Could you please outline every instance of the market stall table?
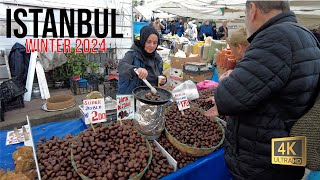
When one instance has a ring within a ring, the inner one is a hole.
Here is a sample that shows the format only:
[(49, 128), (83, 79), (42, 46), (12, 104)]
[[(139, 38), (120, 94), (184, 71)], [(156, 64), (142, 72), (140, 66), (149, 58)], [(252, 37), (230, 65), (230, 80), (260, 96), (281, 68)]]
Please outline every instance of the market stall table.
[[(164, 177), (162, 179), (168, 180), (173, 179), (182, 179), (186, 180), (199, 179), (210, 179), (227, 180), (231, 179), (231, 177), (226, 166), (223, 155), (225, 150), (222, 148), (208, 155), (198, 159), (198, 160), (180, 169), (175, 172)], [(48, 140), (51, 136), (62, 137), (68, 134), (76, 135), (87, 128), (81, 119), (77, 119), (63, 122), (54, 122), (32, 127), (33, 137), (35, 142), (39, 141), (41, 137), (46, 137)], [(12, 153), (16, 150), (16, 147), (24, 145), (22, 143), (13, 145), (5, 146), (6, 136), (8, 131), (2, 130), (0, 133), (0, 168), (13, 170), (15, 166), (14, 165), (12, 157)]]

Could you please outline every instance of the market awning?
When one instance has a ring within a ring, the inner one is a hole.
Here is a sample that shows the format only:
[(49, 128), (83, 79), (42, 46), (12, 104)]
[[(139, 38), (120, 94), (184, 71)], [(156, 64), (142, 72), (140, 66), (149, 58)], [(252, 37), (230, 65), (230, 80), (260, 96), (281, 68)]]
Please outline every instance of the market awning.
[[(246, 0), (161, 0), (163, 1), (155, 0), (146, 0), (143, 6), (136, 7), (137, 10), (144, 15), (147, 19), (154, 15), (152, 11), (160, 10), (168, 13), (183, 17), (189, 17), (199, 19), (220, 20), (224, 19), (231, 20), (240, 19), (244, 19), (245, 15), (245, 4)], [(291, 10), (295, 12), (300, 22), (306, 26), (311, 27), (316, 26), (320, 24), (320, 1), (316, 0), (310, 0), (306, 1), (298, 0), (289, 0)]]

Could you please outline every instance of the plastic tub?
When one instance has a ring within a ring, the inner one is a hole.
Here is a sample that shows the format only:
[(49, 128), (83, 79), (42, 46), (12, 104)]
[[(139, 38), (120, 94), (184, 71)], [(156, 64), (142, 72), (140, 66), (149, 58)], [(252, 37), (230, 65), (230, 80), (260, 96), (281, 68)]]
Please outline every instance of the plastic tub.
[(140, 34), (140, 31), (142, 27), (147, 26), (150, 24), (147, 22), (134, 22), (133, 25), (133, 33), (136, 34)]

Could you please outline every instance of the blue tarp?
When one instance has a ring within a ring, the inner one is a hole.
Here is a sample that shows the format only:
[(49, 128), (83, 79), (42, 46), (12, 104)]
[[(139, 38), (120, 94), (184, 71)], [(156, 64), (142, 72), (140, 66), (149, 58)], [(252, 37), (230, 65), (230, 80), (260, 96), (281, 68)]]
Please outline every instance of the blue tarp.
[[(39, 141), (41, 137), (46, 137), (46, 139), (48, 139), (52, 136), (61, 137), (63, 137), (68, 134), (76, 135), (80, 133), (82, 131), (86, 129), (86, 127), (84, 123), (83, 123), (81, 119), (76, 119), (78, 120), (73, 120), (62, 122), (55, 122), (44, 124), (38, 126), (32, 127), (33, 139), (34, 137), (35, 144)], [(21, 146), (23, 146), (23, 143), (12, 145), (5, 146), (7, 145), (5, 145), (7, 133), (9, 131), (0, 131), (0, 168), (4, 168), (5, 169), (9, 168), (12, 170), (15, 168), (12, 157), (12, 152), (16, 151), (16, 147)]]
[[(204, 180), (208, 179), (227, 180), (231, 179), (231, 178), (226, 166), (223, 155), (225, 150), (222, 148), (206, 156), (199, 159), (195, 162), (190, 164), (161, 179), (168, 180), (173, 179), (190, 180), (199, 179)], [(33, 127), (32, 128), (33, 136), (36, 143), (41, 137), (45, 137), (48, 139), (52, 136), (63, 137), (68, 134), (76, 135), (87, 128), (80, 118), (76, 120), (61, 122), (54, 122)], [(0, 131), (0, 167), (5, 169), (10, 168), (12, 171), (14, 168), (12, 157), (12, 153), (16, 150), (16, 147), (24, 145), (21, 143), (16, 145), (12, 145), (6, 146), (5, 143), (7, 131)]]
[(213, 70), (214, 72), (214, 73), (212, 77), (212, 81), (214, 81), (218, 83), (219, 83), (219, 79), (217, 71), (217, 69), (215, 66)]

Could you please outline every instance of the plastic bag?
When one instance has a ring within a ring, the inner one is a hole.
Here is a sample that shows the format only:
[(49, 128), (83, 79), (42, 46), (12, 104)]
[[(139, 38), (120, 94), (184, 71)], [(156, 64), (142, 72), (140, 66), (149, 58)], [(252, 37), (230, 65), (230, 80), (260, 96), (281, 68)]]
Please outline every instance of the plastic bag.
[(186, 55), (183, 51), (179, 50), (178, 51), (175, 55), (175, 57), (186, 58)]
[(199, 82), (197, 85), (198, 90), (202, 90), (210, 88), (213, 88), (211, 87), (216, 88), (218, 85), (218, 83), (210, 80), (204, 80), (206, 81)]
[(52, 52), (40, 52), (39, 55), (40, 62), (42, 65), (45, 71), (46, 72), (47, 72), (66, 63), (67, 59), (64, 53)]
[(187, 81), (186, 81), (179, 85), (177, 87), (173, 89), (172, 93), (185, 93), (187, 97), (188, 101), (191, 101), (199, 98), (199, 95), (196, 84), (193, 81), (189, 80)]

